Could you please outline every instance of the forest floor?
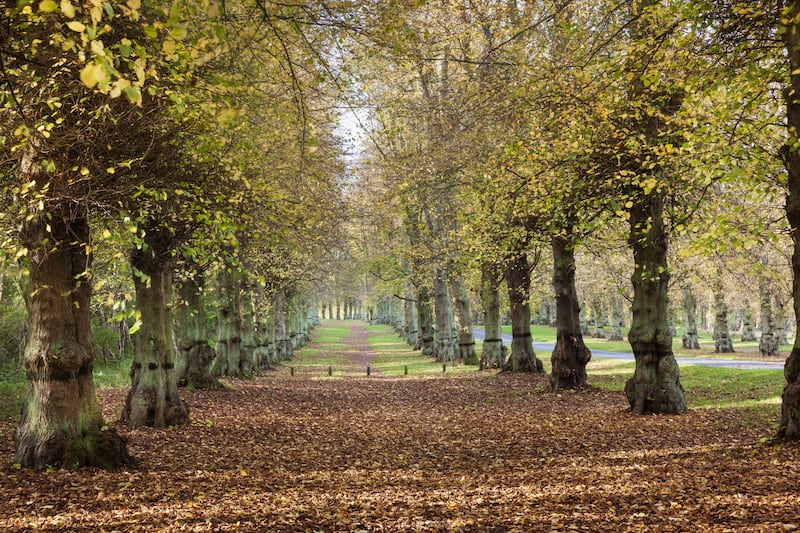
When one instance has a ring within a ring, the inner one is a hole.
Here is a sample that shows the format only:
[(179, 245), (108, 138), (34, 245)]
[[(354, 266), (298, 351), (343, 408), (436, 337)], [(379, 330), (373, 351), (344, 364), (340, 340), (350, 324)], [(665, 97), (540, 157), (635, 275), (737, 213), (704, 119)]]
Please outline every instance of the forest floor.
[[(716, 531), (791, 531), (800, 528), (800, 446), (762, 444), (773, 432), (779, 406), (693, 409), (681, 416), (633, 416), (622, 393), (593, 390), (555, 395), (546, 390), (547, 376), (472, 372), (419, 377), (290, 375), (288, 365), (247, 380), (228, 380), (229, 390), (180, 392), (190, 407), (191, 425), (166, 429), (132, 429), (118, 422), (126, 390), (111, 387), (98, 392), (104, 415), (128, 439), (130, 452), (140, 460), (140, 467), (108, 472), (95, 469), (32, 471), (12, 466), (14, 420), (0, 421), (0, 531)], [(338, 349), (361, 366), (380, 354), (369, 349), (364, 331), (353, 331)]]

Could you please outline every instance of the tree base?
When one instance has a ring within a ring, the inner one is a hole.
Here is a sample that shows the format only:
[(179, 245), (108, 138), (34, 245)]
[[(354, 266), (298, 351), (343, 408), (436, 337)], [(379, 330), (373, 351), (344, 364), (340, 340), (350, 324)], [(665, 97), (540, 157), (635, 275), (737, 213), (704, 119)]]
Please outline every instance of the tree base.
[(625, 393), (633, 413), (638, 414), (650, 413), (663, 414), (679, 414), (687, 411), (684, 392), (679, 380), (679, 368), (671, 351), (663, 354), (646, 353), (641, 355), (635, 353), (636, 363), (636, 369), (633, 377), (625, 383)]
[(26, 468), (41, 469), (54, 467), (73, 470), (85, 467), (94, 467), (109, 470), (125, 466), (136, 466), (139, 462), (128, 453), (126, 439), (117, 433), (116, 429), (95, 429), (80, 437), (75, 437), (71, 440), (61, 440), (55, 437), (46, 442), (38, 442), (29, 435), (21, 438), (19, 428), (15, 434), (17, 447), (14, 463)]
[(551, 356), (552, 370), (550, 381), (550, 386), (555, 393), (562, 389), (574, 390), (585, 387), (587, 383), (586, 366), (591, 359), (591, 351), (585, 347), (582, 340), (578, 341), (573, 336), (564, 340), (559, 339)]

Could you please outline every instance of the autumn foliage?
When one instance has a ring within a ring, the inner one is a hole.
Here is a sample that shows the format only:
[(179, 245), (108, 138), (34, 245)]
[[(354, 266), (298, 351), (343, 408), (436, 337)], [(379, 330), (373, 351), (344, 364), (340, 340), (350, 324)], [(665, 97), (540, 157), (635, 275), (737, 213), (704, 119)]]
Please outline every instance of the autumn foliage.
[[(164, 429), (132, 428), (115, 422), (141, 466), (109, 472), (91, 468), (76, 471), (16, 469), (11, 463), (14, 420), (1, 422), (0, 530), (99, 531), (789, 531), (800, 527), (800, 449), (794, 444), (769, 446), (759, 440), (773, 432), (776, 405), (759, 410), (730, 408), (694, 409), (679, 417), (630, 415), (624, 393), (591, 389), (578, 393), (551, 394), (545, 375), (512, 375), (487, 371), (420, 377), (357, 376), (329, 377), (323, 372), (291, 372), (287, 366), (249, 380), (227, 380), (229, 389), (186, 392), (184, 396), (193, 415), (190, 426)], [(113, 421), (120, 414), (126, 390), (110, 388), (98, 392), (104, 416)], [(347, 346), (354, 364), (370, 363), (362, 335), (350, 335)]]

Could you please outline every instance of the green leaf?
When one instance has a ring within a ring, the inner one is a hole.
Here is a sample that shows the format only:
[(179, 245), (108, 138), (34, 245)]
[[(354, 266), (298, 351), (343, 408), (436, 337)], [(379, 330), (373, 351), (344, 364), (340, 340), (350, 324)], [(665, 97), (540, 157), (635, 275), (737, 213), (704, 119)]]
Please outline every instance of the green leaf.
[(58, 6), (55, 1), (51, 0), (44, 0), (39, 3), (39, 10), (43, 12), (52, 12), (57, 10)]

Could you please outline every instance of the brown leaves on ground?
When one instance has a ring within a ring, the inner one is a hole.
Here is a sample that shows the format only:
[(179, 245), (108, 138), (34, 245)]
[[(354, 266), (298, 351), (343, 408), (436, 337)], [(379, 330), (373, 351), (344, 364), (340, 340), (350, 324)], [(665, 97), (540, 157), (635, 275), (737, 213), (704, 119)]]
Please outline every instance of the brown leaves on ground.
[[(778, 418), (747, 410), (694, 410), (682, 416), (635, 416), (628, 413), (621, 393), (592, 391), (554, 395), (545, 390), (546, 376), (481, 373), (430, 378), (291, 378), (284, 369), (249, 380), (230, 381), (233, 390), (181, 392), (190, 406), (191, 426), (165, 430), (118, 428), (128, 437), (131, 451), (142, 463), (140, 468), (109, 472), (95, 470), (39, 472), (13, 469), (12, 421), (3, 422), (0, 452), (7, 460), (0, 475), (0, 530), (141, 531), (788, 531), (800, 526), (800, 446), (761, 446), (758, 439), (775, 431), (764, 421)], [(109, 389), (100, 392), (105, 417), (115, 419), (121, 411), (125, 390)]]

